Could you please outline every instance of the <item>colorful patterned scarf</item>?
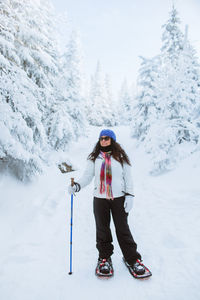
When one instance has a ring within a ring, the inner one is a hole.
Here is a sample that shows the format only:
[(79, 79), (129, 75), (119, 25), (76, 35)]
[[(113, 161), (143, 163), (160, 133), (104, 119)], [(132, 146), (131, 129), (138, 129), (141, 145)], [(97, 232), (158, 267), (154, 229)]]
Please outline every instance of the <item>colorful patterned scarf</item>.
[(100, 192), (102, 195), (105, 191), (105, 167), (106, 169), (106, 198), (108, 199), (112, 199), (113, 201), (112, 185), (111, 187), (112, 182), (112, 178), (111, 163), (111, 152), (102, 152), (102, 151), (100, 152), (103, 158), (103, 160), (100, 173)]

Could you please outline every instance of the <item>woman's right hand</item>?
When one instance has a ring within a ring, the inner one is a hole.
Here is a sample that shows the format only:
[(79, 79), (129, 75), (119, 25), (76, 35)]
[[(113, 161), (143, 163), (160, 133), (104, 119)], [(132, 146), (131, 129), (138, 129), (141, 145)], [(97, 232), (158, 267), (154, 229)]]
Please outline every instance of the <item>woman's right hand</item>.
[(71, 194), (75, 194), (76, 190), (76, 186), (74, 184), (73, 186), (69, 185), (68, 188), (68, 193)]
[(73, 187), (72, 185), (70, 185), (68, 186), (68, 190), (69, 194), (75, 194), (75, 192), (79, 192), (81, 188), (80, 184), (75, 182), (74, 183)]

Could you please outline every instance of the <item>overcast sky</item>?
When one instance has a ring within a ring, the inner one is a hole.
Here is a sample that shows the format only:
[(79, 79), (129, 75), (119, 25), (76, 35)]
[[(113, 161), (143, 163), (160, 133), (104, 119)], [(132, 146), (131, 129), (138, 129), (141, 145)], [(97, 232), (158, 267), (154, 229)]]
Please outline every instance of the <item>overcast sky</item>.
[(103, 71), (111, 76), (113, 88), (118, 90), (125, 76), (130, 84), (136, 81), (140, 60), (138, 56), (151, 57), (159, 53), (161, 45), (162, 26), (168, 19), (173, 2), (178, 10), (181, 21), (181, 27), (184, 32), (185, 24), (189, 24), (189, 38), (192, 44), (196, 49), (199, 57), (200, 55), (200, 0), (103, 0), (51, 0), (57, 12), (67, 12), (70, 28), (79, 30), (84, 53), (86, 73), (90, 74), (94, 73), (98, 59), (100, 61)]

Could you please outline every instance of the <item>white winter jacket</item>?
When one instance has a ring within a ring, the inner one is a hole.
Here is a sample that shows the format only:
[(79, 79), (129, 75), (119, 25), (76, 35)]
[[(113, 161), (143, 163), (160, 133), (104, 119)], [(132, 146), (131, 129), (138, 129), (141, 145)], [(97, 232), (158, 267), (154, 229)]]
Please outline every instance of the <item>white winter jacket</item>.
[[(133, 188), (133, 184), (131, 170), (131, 166), (124, 162), (123, 166), (116, 160), (111, 156), (111, 160), (112, 180), (112, 188), (113, 196), (114, 198), (122, 196), (126, 193), (133, 195), (134, 195)], [(102, 194), (100, 192), (100, 174), (103, 158), (101, 154), (99, 154), (99, 155), (95, 161), (95, 162), (88, 160), (87, 163), (86, 168), (82, 176), (78, 181), (81, 187), (82, 188), (89, 184), (92, 181), (93, 177), (95, 178), (94, 183), (94, 196), (100, 198), (106, 198), (106, 192)], [(106, 183), (105, 181), (105, 185), (106, 187)]]

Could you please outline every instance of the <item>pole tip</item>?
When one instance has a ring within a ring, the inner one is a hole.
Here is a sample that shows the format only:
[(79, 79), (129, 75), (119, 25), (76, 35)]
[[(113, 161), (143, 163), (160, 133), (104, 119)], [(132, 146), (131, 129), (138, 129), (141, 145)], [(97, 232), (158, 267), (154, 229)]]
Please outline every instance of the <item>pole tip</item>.
[(72, 275), (72, 272), (67, 273), (70, 275)]

